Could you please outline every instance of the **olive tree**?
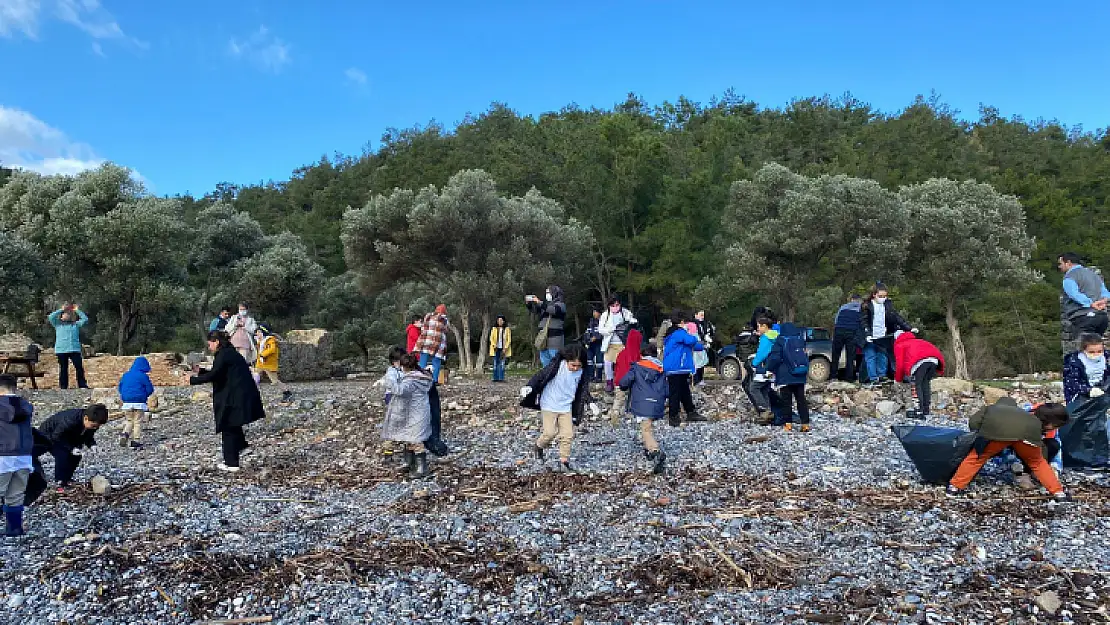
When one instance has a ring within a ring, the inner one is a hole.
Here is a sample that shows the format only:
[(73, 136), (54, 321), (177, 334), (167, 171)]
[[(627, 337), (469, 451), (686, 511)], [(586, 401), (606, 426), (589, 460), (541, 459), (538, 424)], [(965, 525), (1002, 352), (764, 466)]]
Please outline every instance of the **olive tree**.
[(34, 246), (13, 233), (0, 230), (0, 282), (3, 286), (4, 297), (0, 298), (0, 321), (7, 330), (21, 329), (21, 323), (26, 314), (33, 310), (35, 302), (41, 298), (47, 275), (46, 267), (37, 250)]
[(721, 229), (729, 244), (724, 253), (720, 276), (703, 282), (696, 297), (701, 301), (726, 302), (735, 291), (757, 293), (785, 313), (785, 320), (794, 320), (801, 298), (818, 286), (840, 281), (846, 283), (862, 278), (887, 279), (897, 275), (904, 257), (908, 234), (906, 211), (897, 196), (874, 181), (841, 175), (812, 178), (797, 174), (780, 165), (772, 163), (764, 166), (751, 179), (733, 182)]
[(210, 304), (213, 291), (234, 279), (234, 264), (262, 250), (264, 243), (264, 234), (260, 224), (249, 215), (235, 210), (230, 204), (220, 201), (200, 211), (197, 215), (194, 227), (195, 240), (189, 255), (189, 267), (197, 288), (196, 317), (202, 333), (206, 331), (205, 316), (211, 313)]
[(312, 259), (300, 237), (287, 232), (266, 238), (260, 251), (234, 264), (232, 272), (232, 295), (239, 301), (248, 303), (253, 309), (291, 324), (297, 322), (301, 316), (309, 311), (315, 297), (323, 285), (325, 276), (323, 268)]
[(959, 182), (948, 179), (932, 179), (920, 184), (904, 187), (898, 192), (909, 211), (912, 228), (908, 267), (912, 281), (923, 289), (940, 297), (944, 304), (955, 376), (968, 379), (968, 363), (956, 313), (958, 303), (984, 294), (993, 288), (1025, 286), (1038, 280), (1038, 274), (1027, 265), (1036, 242), (1026, 233), (1024, 210), (1016, 197), (998, 193), (991, 185), (972, 181)]
[(560, 204), (533, 189), (521, 197), (503, 197), (489, 174), (480, 170), (458, 171), (441, 190), (431, 185), (418, 191), (399, 189), (387, 194), (373, 196), (363, 208), (346, 211), (342, 233), (346, 262), (359, 276), (364, 287), (374, 293), (397, 281), (416, 281), (433, 290), (458, 312), (451, 327), (459, 347), (462, 371), (475, 373), (483, 368), (486, 349), (471, 353), (471, 319), (480, 320), (479, 344), (490, 331), (493, 306), (511, 294), (522, 295), (525, 284), (549, 280), (558, 272), (586, 257), (593, 239), (589, 229), (573, 219), (567, 219)]

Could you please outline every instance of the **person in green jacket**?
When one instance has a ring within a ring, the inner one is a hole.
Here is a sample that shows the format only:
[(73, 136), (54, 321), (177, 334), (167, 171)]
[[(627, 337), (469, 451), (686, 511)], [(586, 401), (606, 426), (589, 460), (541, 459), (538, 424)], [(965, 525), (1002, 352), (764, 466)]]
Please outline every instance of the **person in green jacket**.
[(80, 328), (88, 322), (88, 316), (75, 303), (68, 303), (48, 316), (49, 323), (54, 327), (56, 335), (55, 348), (55, 354), (59, 363), (59, 389), (68, 389), (68, 377), (69, 363), (73, 363), (78, 387), (84, 389), (88, 388), (83, 367)]

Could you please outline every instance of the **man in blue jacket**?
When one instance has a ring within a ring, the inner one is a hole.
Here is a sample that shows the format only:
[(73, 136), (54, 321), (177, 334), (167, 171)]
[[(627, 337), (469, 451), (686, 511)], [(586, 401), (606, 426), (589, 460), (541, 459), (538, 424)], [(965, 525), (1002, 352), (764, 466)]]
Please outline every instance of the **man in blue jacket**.
[(48, 316), (48, 321), (55, 329), (56, 334), (55, 351), (59, 364), (59, 389), (68, 389), (68, 370), (70, 361), (74, 366), (78, 387), (84, 389), (88, 388), (83, 367), (80, 334), (80, 328), (86, 324), (89, 318), (80, 310), (78, 305), (70, 303), (65, 305), (60, 309)]
[[(848, 302), (840, 307), (835, 317), (832, 344), (832, 365), (839, 380), (855, 381), (855, 364), (857, 344), (856, 339), (860, 321), (862, 297), (854, 292), (849, 298)], [(846, 365), (843, 378), (839, 376), (839, 364), (842, 351), (845, 352)]]

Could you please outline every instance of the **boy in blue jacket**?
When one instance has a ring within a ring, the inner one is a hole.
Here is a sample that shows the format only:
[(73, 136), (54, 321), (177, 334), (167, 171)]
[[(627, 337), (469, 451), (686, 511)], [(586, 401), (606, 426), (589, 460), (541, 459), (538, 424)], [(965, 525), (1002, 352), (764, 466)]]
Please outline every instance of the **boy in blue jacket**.
[(629, 371), (619, 382), (620, 388), (628, 393), (628, 409), (639, 424), (646, 458), (653, 463), (653, 473), (660, 474), (664, 471), (665, 454), (661, 449), (654, 435), (653, 426), (654, 422), (663, 418), (665, 411), (666, 400), (669, 394), (668, 379), (664, 372), (663, 363), (657, 358), (658, 352), (656, 345), (648, 343), (640, 346), (641, 359), (632, 365)]
[(130, 370), (121, 377), (118, 386), (119, 393), (126, 419), (120, 442), (121, 446), (136, 449), (143, 447), (139, 441), (141, 436), (141, 420), (148, 409), (148, 399), (154, 392), (154, 387), (148, 375), (151, 370), (150, 364), (145, 357), (140, 356), (135, 359)]
[(0, 375), (0, 497), (3, 501), (6, 528), (5, 535), (9, 537), (21, 536), (24, 532), (23, 525), (24, 496), (33, 467), (33, 436), (31, 424), (33, 409), (30, 403), (18, 395), (16, 379), (9, 375)]
[(665, 334), (663, 367), (666, 374), (669, 387), (669, 425), (676, 427), (680, 425), (680, 410), (685, 409), (687, 422), (705, 422), (707, 418), (697, 413), (692, 396), (691, 381), (696, 369), (693, 356), (693, 351), (703, 351), (704, 347), (697, 338), (685, 330), (687, 316), (684, 312), (677, 310), (670, 317), (671, 325)]
[(802, 330), (789, 323), (783, 323), (766, 361), (767, 369), (774, 373), (781, 407), (781, 414), (776, 416), (776, 425), (781, 425), (785, 431), (791, 431), (793, 427), (793, 401), (797, 401), (797, 412), (800, 422), (800, 431), (809, 432), (811, 428), (809, 408), (805, 395), (805, 387), (808, 375), (808, 357), (805, 352), (805, 339)]

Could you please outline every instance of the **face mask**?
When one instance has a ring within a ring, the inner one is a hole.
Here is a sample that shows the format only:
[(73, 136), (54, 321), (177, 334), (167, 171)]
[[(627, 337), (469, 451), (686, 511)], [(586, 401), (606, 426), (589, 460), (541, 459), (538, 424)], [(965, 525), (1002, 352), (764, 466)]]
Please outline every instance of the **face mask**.
[(552, 301), (552, 297), (551, 293), (545, 293), (545, 300), (549, 302)]
[(239, 316), (243, 317), (247, 316), (247, 310), (239, 310), (238, 313)]
[(879, 304), (884, 304), (887, 300), (887, 298), (883, 297), (876, 297), (874, 301)]

